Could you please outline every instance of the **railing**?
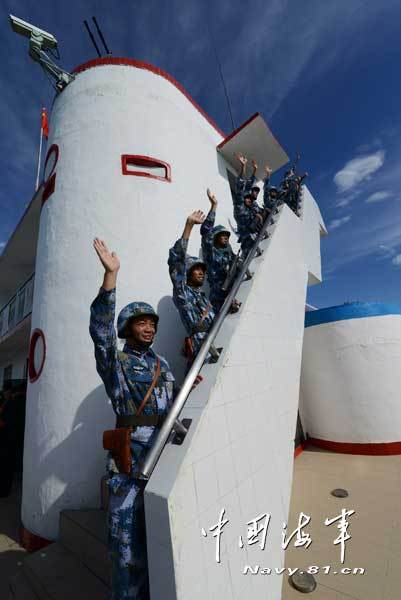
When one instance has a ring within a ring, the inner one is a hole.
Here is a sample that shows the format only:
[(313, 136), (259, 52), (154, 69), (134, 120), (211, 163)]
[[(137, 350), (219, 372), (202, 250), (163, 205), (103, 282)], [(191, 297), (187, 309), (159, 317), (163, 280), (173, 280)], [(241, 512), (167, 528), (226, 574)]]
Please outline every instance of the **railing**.
[(28, 280), (19, 288), (17, 292), (0, 311), (0, 338), (10, 331), (29, 314), (32, 312), (34, 280), (34, 274), (32, 274)]
[(281, 198), (278, 198), (275, 203), (269, 215), (266, 219), (251, 250), (248, 254), (243, 262), (239, 273), (234, 281), (223, 305), (218, 314), (189, 371), (179, 392), (176, 397), (172, 406), (153, 444), (135, 476), (140, 479), (148, 480), (173, 429), (175, 429), (175, 423), (184, 406), (198, 374), (209, 352), (212, 350), (213, 354), (217, 352), (214, 348), (213, 343), (219, 331), (235, 297), (243, 281), (246, 277), (252, 259), (260, 254), (259, 243), (271, 235), (266, 231), (275, 222), (274, 217), (279, 211), (278, 207), (283, 203)]

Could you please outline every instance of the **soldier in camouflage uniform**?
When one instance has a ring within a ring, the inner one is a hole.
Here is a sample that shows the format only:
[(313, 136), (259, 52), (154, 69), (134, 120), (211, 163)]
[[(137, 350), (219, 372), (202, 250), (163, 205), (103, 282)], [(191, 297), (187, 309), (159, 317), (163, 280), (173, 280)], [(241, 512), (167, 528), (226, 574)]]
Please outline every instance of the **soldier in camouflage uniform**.
[[(120, 266), (117, 254), (109, 252), (104, 242), (95, 238), (94, 247), (105, 270), (103, 284), (91, 307), (90, 332), (95, 348), (96, 367), (119, 420), (135, 414), (160, 366), (160, 373), (155, 386), (138, 420), (146, 421), (146, 425), (134, 427), (131, 437), (132, 474), (146, 455), (165, 416), (172, 404), (174, 392), (174, 377), (165, 359), (155, 354), (151, 347), (157, 327), (158, 317), (151, 306), (143, 302), (132, 302), (120, 312), (117, 323), (118, 337), (126, 340), (123, 351), (119, 351), (114, 327), (116, 287), (117, 274)], [(143, 491), (144, 483), (130, 475), (119, 473), (114, 461), (109, 454), (108, 463), (109, 476), (108, 543), (112, 569), (112, 600), (149, 600)]]
[(266, 212), (266, 216), (270, 215), (270, 214), (282, 192), (281, 190), (277, 189), (277, 187), (270, 185), (270, 179), (272, 171), (267, 164), (265, 167), (265, 176), (263, 188), (263, 199), (264, 207)]
[[(210, 289), (210, 300), (216, 313), (219, 311), (223, 304), (227, 294), (222, 288), (235, 257), (235, 255), (229, 242), (230, 231), (221, 225), (215, 226), (216, 209), (218, 203), (215, 195), (208, 189), (207, 194), (211, 204), (211, 208), (206, 218), (202, 223), (200, 231), (202, 239), (202, 254), (206, 264), (207, 269), (206, 273)], [(230, 312), (237, 312), (239, 308), (238, 300), (234, 300), (231, 307)]]
[(244, 258), (253, 246), (264, 220), (264, 211), (258, 204), (256, 200), (259, 192), (259, 188), (253, 185), (256, 180), (255, 176), (257, 168), (257, 164), (253, 160), (253, 173), (249, 179), (245, 178), (247, 159), (238, 153), (237, 157), (241, 164), (241, 170), (236, 182), (236, 190), (233, 198), (234, 208), (234, 217), (237, 223), (237, 229), (238, 239), (241, 244)]
[(212, 305), (202, 290), (206, 269), (205, 263), (197, 257), (187, 256), (188, 241), (194, 225), (201, 225), (206, 217), (203, 212), (199, 210), (188, 216), (182, 236), (176, 242), (169, 252), (168, 264), (170, 277), (173, 285), (173, 300), (192, 344), (192, 356), (187, 356), (190, 365), (198, 352), (213, 322), (215, 315)]
[(296, 168), (295, 163), (285, 174), (284, 179), (281, 184), (281, 187), (284, 193), (283, 195), (283, 199), (292, 210), (298, 215), (300, 194), (301, 190), (302, 182), (308, 175), (307, 171), (301, 176), (296, 174)]

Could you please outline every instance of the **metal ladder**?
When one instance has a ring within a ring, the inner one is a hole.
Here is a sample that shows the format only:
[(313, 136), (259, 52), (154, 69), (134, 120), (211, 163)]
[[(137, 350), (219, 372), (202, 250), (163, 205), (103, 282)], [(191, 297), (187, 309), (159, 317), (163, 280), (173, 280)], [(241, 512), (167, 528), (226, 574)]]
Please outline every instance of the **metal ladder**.
[[(220, 352), (214, 347), (214, 342), (235, 297), (243, 281), (249, 279), (249, 266), (255, 256), (259, 256), (263, 253), (259, 248), (260, 243), (271, 236), (267, 230), (276, 222), (274, 218), (279, 212), (279, 208), (283, 203), (283, 198), (278, 198), (273, 206), (269, 215), (264, 222), (252, 248), (243, 261), (239, 272), (235, 278), (226, 299), (185, 378), (182, 386), (153, 444), (134, 476), (139, 479), (145, 480), (149, 479), (167, 441), (173, 429), (178, 439), (177, 443), (181, 443), (185, 437), (190, 422), (185, 419), (181, 422), (178, 418), (192, 389), (194, 383), (208, 355), (212, 356), (212, 362), (217, 362)], [(301, 203), (301, 191), (299, 205)]]

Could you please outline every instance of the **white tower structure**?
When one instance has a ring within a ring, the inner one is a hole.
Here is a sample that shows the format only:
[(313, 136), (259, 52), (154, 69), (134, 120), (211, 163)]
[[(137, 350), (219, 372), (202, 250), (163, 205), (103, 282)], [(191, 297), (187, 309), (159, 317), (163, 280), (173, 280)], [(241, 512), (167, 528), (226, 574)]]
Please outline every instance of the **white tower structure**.
[(304, 340), (302, 364), (300, 410), (303, 426), (313, 444), (337, 452), (359, 454), (384, 455), (401, 453), (401, 433), (400, 420), (401, 380), (400, 359), (401, 337), (401, 311), (398, 305), (375, 302), (354, 302), (342, 305), (311, 311), (306, 314), (306, 326)]
[[(150, 302), (161, 315), (155, 350), (167, 358), (175, 372), (182, 373), (184, 364), (179, 352), (184, 332), (171, 299), (171, 286), (167, 266), (168, 249), (181, 234), (186, 216), (195, 209), (210, 210), (205, 188), (213, 189), (219, 201), (217, 222), (227, 225), (233, 211), (229, 182), (230, 164), (238, 135), (243, 136), (241, 150), (277, 169), (288, 160), (258, 114), (224, 143), (224, 136), (181, 86), (167, 74), (149, 65), (128, 59), (104, 58), (84, 64), (75, 71), (76, 77), (55, 99), (44, 176), (44, 191), (37, 251), (30, 354), (31, 358), (27, 405), (22, 514), (23, 525), (28, 532), (46, 539), (56, 539), (58, 532), (58, 516), (61, 509), (98, 506), (100, 476), (104, 474), (105, 454), (102, 448), (102, 431), (114, 426), (113, 412), (95, 368), (92, 343), (88, 334), (89, 307), (101, 284), (102, 270), (91, 245), (95, 236), (105, 239), (110, 248), (118, 253), (121, 261), (117, 292), (117, 311), (135, 299)], [(194, 234), (189, 251), (198, 255), (200, 238)], [(227, 163), (222, 147), (230, 150)]]

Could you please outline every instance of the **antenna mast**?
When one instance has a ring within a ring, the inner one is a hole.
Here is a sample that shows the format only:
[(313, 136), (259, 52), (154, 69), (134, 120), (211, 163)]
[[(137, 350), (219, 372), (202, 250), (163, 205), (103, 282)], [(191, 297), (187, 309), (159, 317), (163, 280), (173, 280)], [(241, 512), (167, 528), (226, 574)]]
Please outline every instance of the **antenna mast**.
[(97, 30), (99, 36), (101, 40), (106, 52), (108, 55), (112, 54), (107, 45), (105, 39), (96, 19), (93, 15), (92, 18), (92, 19), (94, 23)]
[(228, 92), (224, 78), (221, 64), (219, 58), (212, 31), (209, 21), (207, 21), (208, 28), (211, 41), (215, 56), (219, 71), (225, 95), (229, 113), (232, 125), (234, 131), (235, 127), (232, 111), (231, 105)]
[(83, 21), (85, 27), (92, 42), (98, 55), (98, 57), (101, 57), (101, 54), (98, 46), (86, 20)]
[[(98, 23), (96, 17), (92, 16), (92, 19), (99, 37), (108, 56), (112, 54), (108, 47), (105, 40), (104, 36)], [(90, 38), (92, 42), (100, 59), (102, 56), (99, 47), (91, 30), (87, 21), (88, 20), (84, 20), (83, 22)]]

